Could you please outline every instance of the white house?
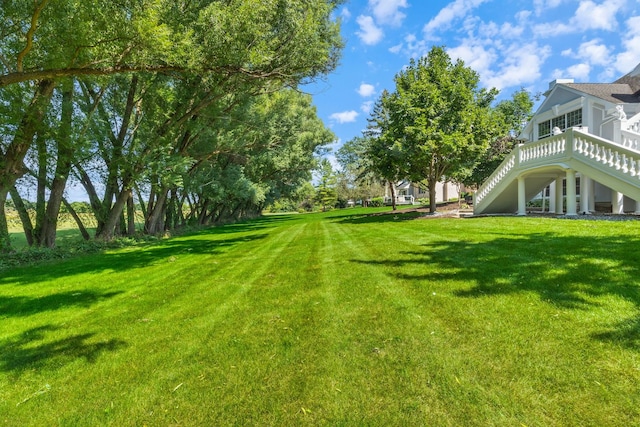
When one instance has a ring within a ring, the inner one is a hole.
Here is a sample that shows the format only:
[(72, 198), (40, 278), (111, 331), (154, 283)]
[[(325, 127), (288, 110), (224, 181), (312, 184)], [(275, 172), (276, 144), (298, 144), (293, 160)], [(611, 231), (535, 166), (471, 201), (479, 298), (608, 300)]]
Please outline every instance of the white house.
[[(429, 192), (424, 188), (415, 183), (406, 180), (397, 182), (395, 185), (396, 199), (396, 205), (411, 204), (415, 204), (420, 200), (429, 199)], [(438, 182), (436, 188), (436, 203), (445, 202), (453, 198), (459, 198), (459, 191), (464, 191), (464, 187), (450, 182)], [(391, 194), (388, 186), (385, 186), (385, 195), (384, 199), (386, 204), (391, 204)]]
[(633, 71), (612, 83), (575, 83), (571, 80), (556, 80), (551, 83), (545, 99), (521, 135), (524, 143), (515, 148), (475, 193), (474, 213), (515, 213), (526, 216), (526, 203), (549, 186), (549, 211), (557, 214), (574, 215), (593, 212), (597, 208), (610, 209), (612, 213), (640, 212), (640, 63)]

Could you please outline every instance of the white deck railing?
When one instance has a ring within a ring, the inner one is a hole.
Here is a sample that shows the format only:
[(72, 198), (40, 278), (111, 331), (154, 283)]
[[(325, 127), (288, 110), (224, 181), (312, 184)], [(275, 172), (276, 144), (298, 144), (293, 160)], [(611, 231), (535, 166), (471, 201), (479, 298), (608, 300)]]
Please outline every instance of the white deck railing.
[(501, 186), (513, 182), (521, 172), (546, 166), (566, 164), (574, 159), (604, 172), (613, 179), (621, 180), (631, 185), (640, 187), (640, 134), (634, 136), (635, 132), (623, 131), (622, 145), (575, 129), (569, 129), (562, 134), (546, 138), (538, 141), (517, 146), (504, 160), (501, 164), (476, 192), (474, 203), (476, 213), (484, 210), (483, 204), (494, 191), (502, 192)]
[(623, 130), (626, 130), (634, 132), (640, 134), (640, 113), (638, 113), (630, 118), (623, 121)]

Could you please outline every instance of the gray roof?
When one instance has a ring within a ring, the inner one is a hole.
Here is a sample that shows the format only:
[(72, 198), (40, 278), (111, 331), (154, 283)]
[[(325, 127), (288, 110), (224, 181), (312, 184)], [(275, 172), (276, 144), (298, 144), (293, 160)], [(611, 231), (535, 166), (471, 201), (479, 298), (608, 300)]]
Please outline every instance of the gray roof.
[(638, 64), (634, 70), (612, 83), (564, 83), (563, 85), (586, 94), (588, 94), (609, 102), (616, 103), (640, 103), (640, 64)]
[[(624, 77), (615, 83), (565, 83), (563, 85), (576, 90), (596, 97), (612, 103), (640, 103), (640, 92), (631, 84), (624, 82), (620, 82)], [(640, 83), (640, 79), (637, 77), (632, 77), (631, 80), (634, 80), (638, 83)]]
[(636, 95), (640, 95), (640, 64), (638, 64), (634, 70), (617, 80), (613, 83), (624, 84), (628, 84)]

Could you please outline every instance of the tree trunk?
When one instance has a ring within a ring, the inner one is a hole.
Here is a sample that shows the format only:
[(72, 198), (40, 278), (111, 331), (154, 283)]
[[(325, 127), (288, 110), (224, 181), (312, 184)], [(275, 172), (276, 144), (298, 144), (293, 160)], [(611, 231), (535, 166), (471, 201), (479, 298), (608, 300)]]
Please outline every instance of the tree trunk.
[(6, 200), (8, 192), (0, 192), (0, 253), (5, 253), (11, 251), (11, 242), (9, 234), (6, 216), (5, 209)]
[(75, 166), (76, 174), (88, 195), (91, 208), (97, 223), (97, 226), (95, 234), (97, 235), (101, 234), (107, 214), (103, 210), (103, 206), (94, 185), (93, 184), (90, 177), (81, 165), (76, 163)]
[(22, 223), (25, 236), (28, 245), (33, 247), (34, 241), (33, 226), (28, 212), (26, 208), (22, 198), (18, 192), (15, 186), (10, 190), (11, 198), (18, 213)]
[(396, 211), (395, 210), (397, 209), (396, 200), (396, 189), (393, 181), (388, 181), (391, 195), (392, 203), (392, 210)]
[(131, 236), (135, 235), (136, 230), (135, 223), (135, 208), (134, 201), (132, 193), (127, 200), (127, 236)]
[(206, 199), (203, 204), (198, 218), (198, 224), (200, 225), (204, 225), (207, 217), (207, 212), (209, 204), (210, 203), (208, 199)]
[(86, 241), (90, 240), (90, 236), (80, 217), (67, 200), (63, 196), (62, 201), (65, 206), (74, 219), (83, 238)]
[(429, 199), (429, 209), (430, 213), (435, 213), (437, 209), (437, 204), (436, 200), (437, 194), (437, 189), (436, 187), (437, 181), (432, 179), (428, 179)]
[(171, 189), (166, 205), (165, 214), (166, 219), (165, 220), (165, 225), (170, 229), (175, 229), (177, 222), (177, 197), (175, 189)]
[(153, 209), (150, 213), (145, 225), (145, 229), (147, 233), (151, 234), (155, 234), (164, 231), (164, 225), (162, 221), (162, 218), (166, 210), (166, 201), (168, 190), (163, 188), (157, 196)]
[(55, 84), (53, 80), (42, 80), (37, 87), (32, 100), (25, 113), (11, 142), (4, 153), (0, 152), (0, 251), (7, 251), (11, 248), (7, 224), (5, 208), (8, 193), (22, 175), (26, 172), (23, 164), (24, 158), (28, 150), (32, 145), (34, 136), (41, 125), (50, 102)]
[(45, 221), (46, 197), (46, 190), (48, 186), (47, 177), (47, 167), (49, 155), (48, 154), (46, 144), (46, 139), (44, 135), (38, 134), (36, 138), (36, 144), (38, 155), (38, 169), (36, 177), (37, 182), (36, 199), (36, 205), (35, 226), (33, 234), (36, 242), (40, 242), (42, 233), (42, 227)]
[(131, 193), (128, 182), (125, 182), (122, 189), (119, 193), (106, 221), (101, 233), (95, 236), (105, 240), (109, 240), (113, 238), (116, 225), (117, 225), (127, 200), (130, 197)]
[(184, 207), (185, 201), (187, 201), (188, 200), (186, 192), (185, 193), (184, 190), (182, 195), (178, 201), (177, 211), (179, 222), (179, 226), (184, 227), (187, 223), (187, 219), (184, 214)]
[(39, 238), (38, 244), (42, 246), (51, 248), (55, 247), (55, 243), (57, 227), (57, 222), (64, 192), (73, 161), (74, 148), (71, 142), (71, 131), (73, 112), (73, 80), (67, 80), (63, 83), (62, 94), (61, 113), (60, 128), (57, 137), (57, 158), (55, 174), (51, 185), (49, 199), (46, 208), (44, 220)]

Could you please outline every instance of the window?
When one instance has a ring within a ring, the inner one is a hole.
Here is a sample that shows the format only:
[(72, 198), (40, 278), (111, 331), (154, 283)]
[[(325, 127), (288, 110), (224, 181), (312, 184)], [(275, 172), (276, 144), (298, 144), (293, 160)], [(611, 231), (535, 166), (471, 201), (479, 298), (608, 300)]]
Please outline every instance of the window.
[(562, 115), (555, 117), (550, 120), (538, 123), (538, 139), (542, 139), (551, 136), (552, 130), (553, 128), (558, 127), (562, 132), (568, 128), (582, 125), (582, 109), (578, 109)]
[(550, 136), (551, 132), (550, 121), (544, 121), (546, 122), (539, 123), (538, 126), (538, 138), (541, 139)]
[(582, 125), (582, 111), (583, 110), (580, 109), (576, 110), (566, 114), (567, 127), (571, 127), (578, 126)]
[(557, 127), (563, 131), (566, 127), (566, 119), (565, 115), (563, 115), (552, 119), (551, 124), (552, 129), (556, 127)]

